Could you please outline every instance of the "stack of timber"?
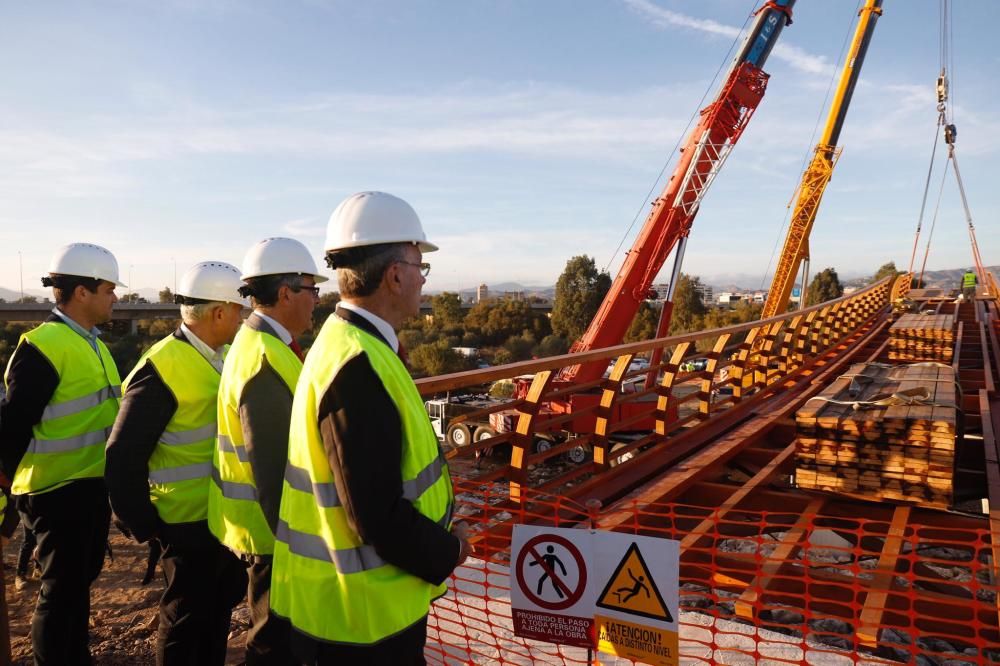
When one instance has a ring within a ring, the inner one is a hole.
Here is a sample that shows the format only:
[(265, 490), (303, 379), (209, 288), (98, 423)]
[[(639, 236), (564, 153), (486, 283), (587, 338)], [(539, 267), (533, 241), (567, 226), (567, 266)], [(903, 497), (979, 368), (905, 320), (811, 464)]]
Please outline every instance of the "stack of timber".
[(950, 315), (904, 314), (890, 327), (889, 360), (911, 362), (930, 361), (951, 363), (954, 350), (954, 317)]
[(880, 500), (898, 500), (945, 508), (951, 505), (955, 454), (961, 435), (961, 413), (957, 408), (960, 398), (954, 370), (949, 366), (926, 363), (910, 365), (857, 364), (796, 413), (797, 440), (795, 481), (798, 488), (829, 491)]

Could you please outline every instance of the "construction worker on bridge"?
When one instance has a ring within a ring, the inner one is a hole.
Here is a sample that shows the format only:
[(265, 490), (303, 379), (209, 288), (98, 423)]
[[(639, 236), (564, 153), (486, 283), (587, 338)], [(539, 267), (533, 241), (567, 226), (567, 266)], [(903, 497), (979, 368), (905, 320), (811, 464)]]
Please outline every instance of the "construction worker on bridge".
[(326, 282), (304, 244), (290, 238), (269, 238), (254, 245), (244, 258), (241, 294), (250, 297), (254, 310), (239, 331), (226, 358), (219, 389), (218, 412), (219, 427), (213, 462), (213, 483), (209, 492), (209, 526), (216, 538), (243, 559), (249, 570), (248, 604), (251, 622), (246, 645), (247, 666), (292, 664), (288, 621), (270, 613), (269, 598), (273, 552), (287, 453), (292, 400), (302, 365), (302, 352), (295, 338), (312, 329), (312, 314), (318, 299), (318, 283)]
[(156, 537), (162, 546), (161, 564), (168, 580), (160, 601), (156, 656), (157, 665), (222, 665), (225, 660), (232, 609), (245, 593), (247, 578), (243, 564), (210, 533), (207, 521), (208, 499), (217, 426), (217, 395), (225, 350), (241, 324), (240, 272), (230, 264), (215, 261), (199, 263), (184, 274), (176, 291), (182, 322), (178, 330), (153, 345), (140, 359), (125, 381), (122, 406), (108, 442), (106, 476), (112, 505), (119, 518), (140, 543)]
[(445, 591), (444, 581), (471, 551), (463, 529), (452, 529), (453, 494), (450, 476), (419, 394), (403, 362), (396, 333), (404, 321), (419, 314), (421, 289), (430, 266), (422, 262), (422, 253), (438, 249), (427, 241), (418, 216), (406, 201), (382, 192), (363, 192), (342, 201), (328, 221), (326, 247), (328, 264), (337, 270), (341, 302), (322, 327), (304, 365), (293, 402), (288, 459), (279, 516), (271, 591), (272, 610), (291, 621), (293, 654), (304, 664), (422, 664), (429, 604)]
[(962, 282), (962, 292), (965, 299), (969, 301), (975, 299), (977, 290), (978, 278), (976, 274), (972, 268), (968, 268), (963, 275)]
[(117, 260), (107, 249), (93, 244), (73, 243), (58, 249), (42, 285), (52, 288), (56, 305), (47, 321), (22, 336), (5, 372), (6, 396), (0, 408), (0, 468), (12, 482), (11, 491), (24, 524), (36, 534), (42, 581), (31, 625), (31, 640), (35, 665), (90, 664), (89, 635), (90, 586), (102, 570), (111, 514), (104, 479), (104, 446), (119, 408), (121, 383), (116, 366), (96, 327), (110, 320), (116, 297), (114, 290), (120, 285)]

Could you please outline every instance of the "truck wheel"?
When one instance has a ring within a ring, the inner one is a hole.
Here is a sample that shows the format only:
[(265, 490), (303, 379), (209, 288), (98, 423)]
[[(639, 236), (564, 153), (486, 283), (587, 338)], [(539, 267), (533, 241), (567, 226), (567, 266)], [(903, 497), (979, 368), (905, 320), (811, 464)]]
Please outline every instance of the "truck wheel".
[(472, 441), (472, 437), (469, 427), (463, 423), (449, 425), (446, 438), (448, 443), (457, 448), (466, 446)]
[(496, 436), (496, 432), (491, 426), (478, 426), (473, 433), (472, 441), (476, 443), (485, 439)]
[(588, 459), (588, 451), (583, 445), (573, 447), (566, 455), (571, 462), (575, 464), (580, 464), (584, 462)]
[(627, 444), (623, 442), (618, 442), (612, 446), (609, 452), (608, 463), (610, 467), (614, 467), (635, 457), (635, 452), (633, 451), (628, 452), (621, 455), (616, 455), (616, 452), (619, 451), (627, 446)]
[(549, 450), (553, 447), (553, 442), (550, 440), (542, 438), (536, 438), (534, 441), (534, 447), (535, 453), (543, 453)]

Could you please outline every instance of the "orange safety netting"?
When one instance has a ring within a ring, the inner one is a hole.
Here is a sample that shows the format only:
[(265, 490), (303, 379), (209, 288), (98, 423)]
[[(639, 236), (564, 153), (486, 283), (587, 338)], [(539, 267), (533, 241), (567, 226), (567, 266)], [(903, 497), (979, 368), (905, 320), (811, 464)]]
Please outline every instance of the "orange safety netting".
[[(926, 526), (908, 518), (910, 509), (883, 505), (822, 503), (816, 514), (695, 506), (678, 503), (618, 507), (612, 512), (597, 513), (567, 499), (532, 494), (522, 508), (510, 503), (505, 485), (456, 484), (457, 519), (468, 522), (479, 537), (476, 556), (454, 572), (447, 594), (433, 605), (426, 654), (430, 664), (588, 664), (587, 651), (513, 636), (509, 584), (510, 539), (514, 523), (587, 529), (593, 519), (599, 529), (612, 522), (614, 531), (682, 540), (680, 575), (680, 655), (684, 664), (935, 664), (948, 665), (1000, 663), (996, 580), (987, 519), (962, 515), (953, 529), (945, 519)], [(593, 663), (633, 663), (595, 652)]]

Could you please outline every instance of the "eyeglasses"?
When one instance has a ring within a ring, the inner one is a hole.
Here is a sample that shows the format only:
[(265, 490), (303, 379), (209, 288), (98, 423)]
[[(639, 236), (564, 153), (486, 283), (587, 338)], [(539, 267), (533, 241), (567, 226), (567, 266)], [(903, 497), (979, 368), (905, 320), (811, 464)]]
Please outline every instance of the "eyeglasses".
[(298, 286), (289, 286), (290, 290), (294, 292), (294, 293), (298, 293), (303, 290), (310, 291), (314, 297), (319, 297), (320, 288), (317, 286), (310, 286), (300, 285)]
[(427, 277), (429, 274), (431, 267), (430, 263), (425, 262), (417, 263), (410, 262), (406, 261), (398, 260), (396, 263), (404, 264), (416, 267), (418, 268), (422, 275), (422, 276)]

